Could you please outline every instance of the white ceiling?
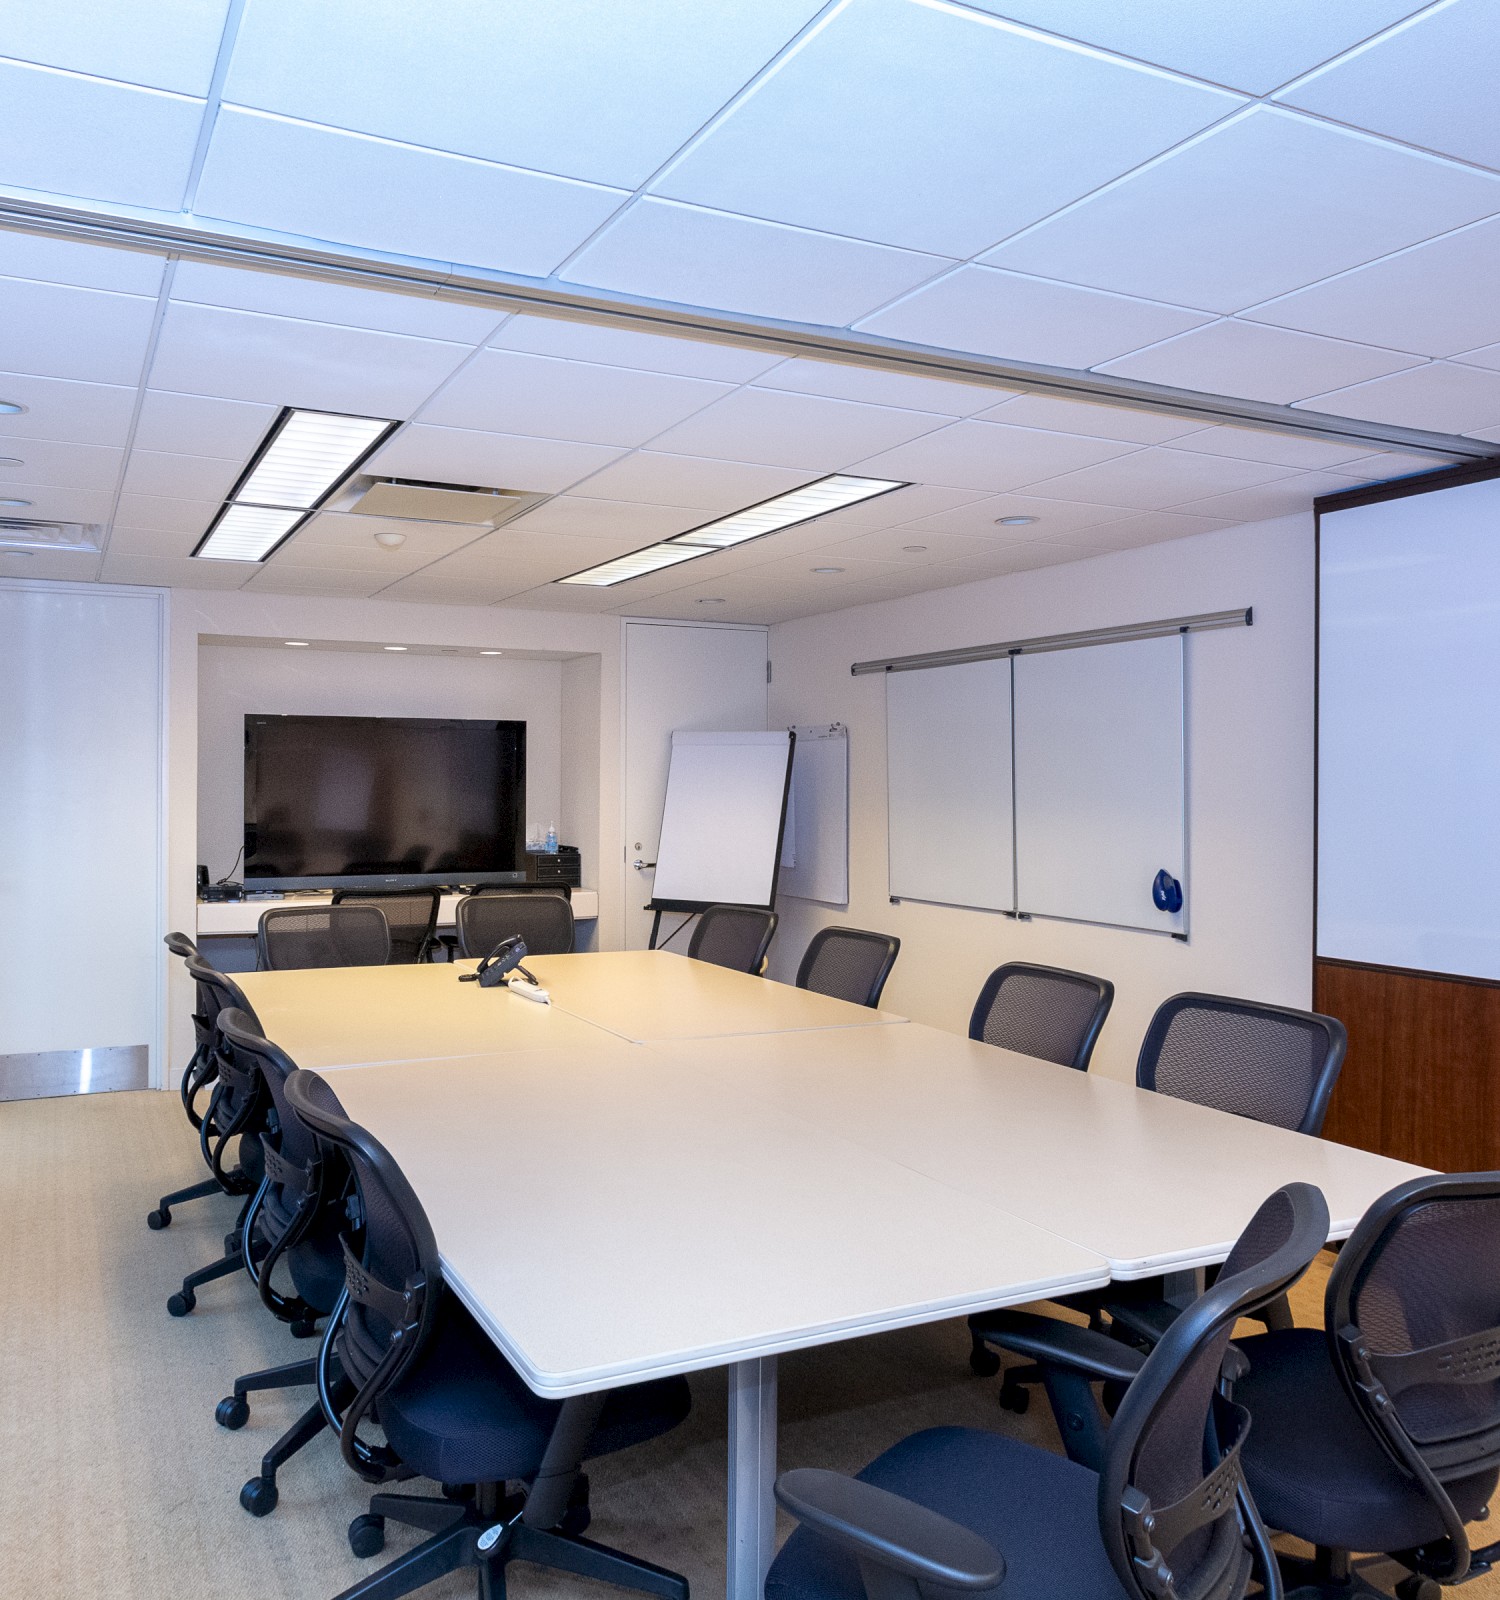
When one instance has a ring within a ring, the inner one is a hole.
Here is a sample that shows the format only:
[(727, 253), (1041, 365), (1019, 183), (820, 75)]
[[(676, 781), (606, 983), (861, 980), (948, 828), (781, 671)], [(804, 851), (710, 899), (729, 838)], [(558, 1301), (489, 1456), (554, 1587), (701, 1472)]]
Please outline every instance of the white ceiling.
[[(123, 8), (112, 0), (9, 0), (0, 30), (0, 83), (13, 133), (0, 151), (0, 187), (613, 290), (1476, 437), (1500, 439), (1500, 150), (1491, 83), (1500, 11), (1483, 0), (1258, 0), (834, 0), (705, 7), (685, 0), (578, 0), (566, 7), (474, 0), (431, 12), (367, 0), (169, 0)], [(0, 556), (0, 573), (771, 621), (1305, 509), (1314, 495), (1439, 464), (1432, 459), (539, 317), (0, 232), (0, 397), (28, 408), (1, 421), (0, 494), (32, 501), (30, 514), (104, 525), (105, 555)], [(414, 524), (398, 551), (375, 546), (372, 519), (320, 515), (263, 567), (186, 559), (281, 405), (373, 414), (406, 422), (374, 463), (394, 475), (526, 489), (557, 497), (497, 533)], [(837, 470), (912, 480), (888, 498), (603, 592), (553, 587), (554, 578)]]

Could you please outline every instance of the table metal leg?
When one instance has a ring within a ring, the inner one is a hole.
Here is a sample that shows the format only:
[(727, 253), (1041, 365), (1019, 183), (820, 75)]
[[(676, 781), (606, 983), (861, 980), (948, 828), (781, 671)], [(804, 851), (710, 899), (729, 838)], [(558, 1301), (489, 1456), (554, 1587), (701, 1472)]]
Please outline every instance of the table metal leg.
[(1185, 1309), (1205, 1291), (1206, 1274), (1203, 1267), (1165, 1274), (1163, 1278), (1164, 1298), (1168, 1303), (1180, 1309)]
[(774, 1356), (735, 1363), (728, 1368), (728, 1505), (727, 1600), (761, 1600), (765, 1577), (774, 1552), (775, 1510), (773, 1487), (776, 1474), (777, 1424), (777, 1360)]

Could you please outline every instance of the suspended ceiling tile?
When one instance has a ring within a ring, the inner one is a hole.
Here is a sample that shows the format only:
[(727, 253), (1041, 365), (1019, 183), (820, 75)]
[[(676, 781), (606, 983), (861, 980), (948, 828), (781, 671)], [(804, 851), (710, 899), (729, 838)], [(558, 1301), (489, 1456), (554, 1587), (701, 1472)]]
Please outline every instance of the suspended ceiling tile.
[(905, 373), (806, 358), (793, 358), (778, 365), (758, 379), (754, 387), (843, 399), (957, 418), (971, 415), (1012, 396), (1016, 391), (996, 386), (947, 381)]
[(1453, 465), (1451, 458), (1401, 452), (1381, 452), (1340, 466), (1339, 473), (1365, 482), (1384, 481)]
[(0, 489), (0, 497), (28, 502), (25, 506), (0, 506), (0, 516), (30, 518), (88, 523), (102, 523), (108, 520), (113, 498), (111, 490), (90, 490), (69, 486), (56, 486), (22, 481), (7, 481)]
[(651, 440), (654, 447), (672, 453), (734, 459), (825, 473), (841, 469), (851, 462), (908, 441), (944, 425), (946, 419), (934, 415), (817, 396), (743, 388)]
[(385, 292), (283, 273), (245, 270), (203, 262), (180, 261), (175, 268), (171, 291), (172, 300), (257, 312), (312, 321), (471, 344), (485, 341), (501, 322), (503, 311), (420, 295)]
[(984, 258), (996, 265), (1181, 305), (1231, 313), (1500, 210), (1500, 178), (1262, 105), (1220, 127), (997, 249)]
[(64, 5), (52, 0), (6, 0), (3, 39), (5, 56), (132, 84), (201, 96), (209, 90), (229, 0), (155, 0), (147, 7), (124, 6), (117, 0), (70, 0)]
[(994, 541), (945, 532), (914, 532), (910, 527), (865, 532), (822, 546), (822, 552), (833, 562), (843, 555), (898, 562), (904, 565), (924, 566), (957, 560), (967, 556), (983, 556), (1005, 541)]
[(221, 499), (226, 496), (242, 470), (241, 463), (217, 458), (159, 452), (137, 448), (132, 452), (123, 487), (131, 493), (179, 499), (200, 500)]
[(1308, 409), (1448, 433), (1460, 433), (1500, 425), (1500, 374), (1453, 362), (1433, 362), (1416, 369), (1311, 398), (1304, 403)]
[(221, 502), (217, 500), (193, 501), (126, 493), (121, 495), (114, 517), (114, 525), (201, 536), (219, 510)]
[(0, 279), (0, 346), (7, 367), (41, 376), (101, 384), (132, 385), (140, 380), (157, 304), (151, 298), (55, 285), (31, 280)]
[(1429, 356), (1445, 356), (1500, 337), (1500, 298), (1492, 291), (1500, 272), (1500, 219), (1491, 219), (1463, 228), (1246, 311), (1245, 319), (1387, 346)]
[(1217, 425), (1172, 441), (1174, 449), (1269, 463), (1307, 470), (1339, 467), (1371, 457), (1376, 447), (1356, 441), (1342, 443), (1232, 425)]
[(1210, 516), (1198, 512), (1186, 513), (1179, 511), (1158, 511), (1126, 517), (1078, 534), (1076, 540), (1064, 534), (1055, 541), (1058, 545), (1077, 543), (1093, 550), (1127, 548), (1213, 532), (1234, 525), (1236, 518)]
[(709, 511), (728, 511), (748, 506), (809, 482), (813, 475), (805, 471), (639, 450), (611, 464), (574, 486), (576, 491), (587, 496), (702, 508)]
[(1214, 394), (1286, 404), (1339, 385), (1354, 383), (1419, 365), (1420, 358), (1366, 345), (1225, 319), (1106, 364), (1099, 370), (1133, 379)]
[(1083, 369), (1209, 321), (1204, 313), (975, 265), (964, 266), (860, 323), (861, 330), (915, 343), (994, 356), (1001, 359)]
[(1058, 398), (1039, 394), (1026, 394), (980, 413), (981, 419), (1105, 439), (1144, 444), (1162, 443), (1186, 435), (1203, 426), (1200, 421), (1113, 405)]
[(0, 577), (57, 581), (90, 582), (96, 578), (101, 563), (97, 552), (70, 552), (52, 551), (25, 553), (0, 551)]
[(730, 391), (728, 384), (489, 349), (481, 351), (422, 411), (421, 422), (615, 446), (637, 446)]
[(855, 470), (869, 475), (913, 480), (950, 487), (995, 491), (1005, 490), (1130, 452), (1131, 445), (969, 420), (951, 424), (943, 429), (855, 464)]
[(377, 250), (546, 277), (622, 203), (623, 192), (412, 146), (226, 107), (217, 120), (194, 206), (197, 214)]
[(572, 573), (637, 549), (654, 541), (626, 530), (582, 536), (564, 533), (536, 531), (518, 523), (505, 525), (465, 548), (456, 559), (482, 564), (498, 561), (515, 563), (523, 561), (548, 568), (551, 576)]
[(1018, 21), (1197, 77), (1260, 95), (1313, 68), (1420, 7), (1419, 0), (1327, 0), (1312, 6), (1301, 0), (1257, 0), (1253, 7), (1240, 0), (1154, 0), (1150, 5), (1100, 5), (1097, 0), (971, 0), (978, 9), (999, 12)]
[(375, 544), (372, 537), (363, 545), (304, 540), (299, 533), (282, 545), (269, 559), (267, 566), (282, 572), (323, 572), (356, 575), (383, 583), (392, 582), (415, 571), (439, 557), (429, 554), (411, 542), (392, 550)]
[(371, 460), (366, 469), (372, 474), (545, 493), (560, 491), (626, 454), (623, 448), (470, 429), (411, 424), (400, 430)]
[(25, 138), (8, 137), (0, 158), (0, 184), (58, 194), (175, 211), (181, 206), (204, 107), (202, 100), (0, 59), (0, 98), (9, 127), (25, 129)]
[(632, 204), (561, 270), (561, 276), (571, 282), (650, 298), (734, 312), (843, 327), (950, 265), (944, 258), (648, 197)]
[(1500, 343), (1481, 348), (1467, 351), (1453, 358), (1458, 363), (1493, 370), (1500, 370)]
[(511, 578), (499, 567), (487, 581), (468, 577), (448, 579), (431, 576), (425, 571), (401, 578), (378, 592), (381, 599), (434, 604), (465, 605), (491, 605), (506, 599), (518, 592)]
[(245, 586), (247, 590), (323, 595), (332, 598), (367, 598), (384, 585), (385, 580), (368, 573), (336, 572), (296, 567), (280, 567), (268, 562)]
[(739, 383), (755, 377), (776, 365), (780, 358), (760, 351), (686, 337), (674, 337), (559, 318), (519, 315), (510, 318), (490, 342), (497, 348), (654, 372)]
[(0, 485), (25, 481), (53, 486), (97, 490), (113, 490), (123, 461), (123, 450), (104, 446), (0, 437)]
[(643, 181), (774, 55), (818, 9), (816, 0), (758, 0), (755, 5), (703, 6), (680, 0), (624, 7), (606, 0), (566, 5), (467, 5), (439, 25), (425, 9), (382, 6), (376, 14), (358, 0), (257, 0), (245, 17), (225, 93), (236, 102), (533, 168), (634, 187)]
[(1090, 544), (1068, 542), (1034, 541), (998, 549), (989, 555), (961, 560), (947, 565), (939, 571), (962, 576), (958, 581), (978, 581), (986, 577), (994, 577), (1087, 559), (1102, 552), (1102, 547)]
[(246, 465), (278, 414), (278, 406), (148, 389), (143, 397), (135, 437), (136, 449), (218, 458)]
[(25, 405), (25, 412), (0, 414), (0, 453), (17, 453), (4, 447), (10, 440), (35, 438), (58, 442), (122, 446), (127, 440), (136, 398), (135, 387), (76, 382), (0, 371), (0, 400)]
[(1033, 480), (1029, 487), (1033, 495), (1154, 510), (1291, 476), (1290, 470), (1270, 464), (1175, 451), (1169, 447), (1157, 447), (1045, 480)]
[(416, 410), (471, 352), (464, 345), (176, 302), (167, 307), (148, 381), (153, 389), (398, 419)]
[(322, 512), (311, 518), (296, 534), (286, 547), (323, 545), (335, 548), (378, 552), (384, 549), (375, 542), (377, 534), (394, 532), (402, 535), (406, 543), (399, 547), (404, 560), (416, 556), (425, 561), (438, 559), (473, 543), (483, 535), (483, 530), (471, 526), (416, 522), (352, 514)]
[(1311, 511), (1316, 496), (1356, 487), (1353, 481), (1323, 473), (1307, 473), (1266, 485), (1239, 490), (1188, 502), (1178, 508), (1183, 512), (1225, 517), (1238, 522), (1250, 522)]
[(947, 256), (968, 257), (1222, 117), (1241, 102), (1236, 96), (1051, 40), (955, 6), (899, 0), (857, 0), (836, 10), (653, 184), (656, 192), (708, 206)]
[(1426, 7), (1413, 21), (1336, 60), (1279, 98), (1330, 118), (1492, 168), (1500, 167), (1500, 131), (1495, 118), (1494, 63), (1500, 51), (1500, 14), (1489, 0), (1457, 0), (1451, 4)]
[(95, 244), (56, 239), (15, 230), (0, 231), (0, 275), (76, 287), (155, 297), (160, 288), (166, 258), (146, 252), (110, 248)]
[(259, 570), (258, 564), (191, 559), (186, 556), (140, 554), (117, 548), (113, 539), (103, 561), (100, 575), (102, 582), (202, 589), (237, 589)]
[[(967, 506), (904, 524), (901, 531), (917, 536), (929, 530), (981, 536), (1006, 543), (1055, 538), (1134, 514), (1127, 508), (1009, 493), (988, 497)], [(1001, 526), (1001, 517), (1033, 517), (1030, 524)]]
[[(193, 530), (150, 528), (122, 524), (117, 518), (109, 534), (108, 549), (111, 554), (147, 557), (154, 559), (188, 559), (209, 522), (206, 515), (202, 522)], [(258, 564), (248, 563), (247, 568)]]
[(598, 539), (630, 538), (641, 544), (668, 537), (704, 523), (711, 515), (698, 508), (664, 506), (619, 500), (596, 499), (580, 495), (559, 495), (506, 526), (512, 529)]

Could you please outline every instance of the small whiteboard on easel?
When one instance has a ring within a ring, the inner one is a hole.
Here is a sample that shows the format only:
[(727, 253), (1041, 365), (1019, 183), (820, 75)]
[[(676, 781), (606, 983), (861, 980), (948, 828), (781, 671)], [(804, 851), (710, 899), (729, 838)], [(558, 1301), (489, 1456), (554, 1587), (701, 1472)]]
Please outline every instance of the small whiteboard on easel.
[(849, 781), (848, 731), (842, 723), (796, 726), (792, 777), (784, 839), (780, 891), (786, 895), (843, 906), (848, 905)]

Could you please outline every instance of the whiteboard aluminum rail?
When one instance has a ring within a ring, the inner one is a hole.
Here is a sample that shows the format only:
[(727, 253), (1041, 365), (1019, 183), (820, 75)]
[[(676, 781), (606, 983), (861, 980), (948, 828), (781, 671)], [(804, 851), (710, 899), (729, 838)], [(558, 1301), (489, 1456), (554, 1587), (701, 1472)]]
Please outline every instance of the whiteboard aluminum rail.
[(1088, 646), (1253, 625), (1253, 608), (1247, 607), (1149, 622), (882, 659), (857, 662), (850, 669), (853, 676), (927, 669)]

